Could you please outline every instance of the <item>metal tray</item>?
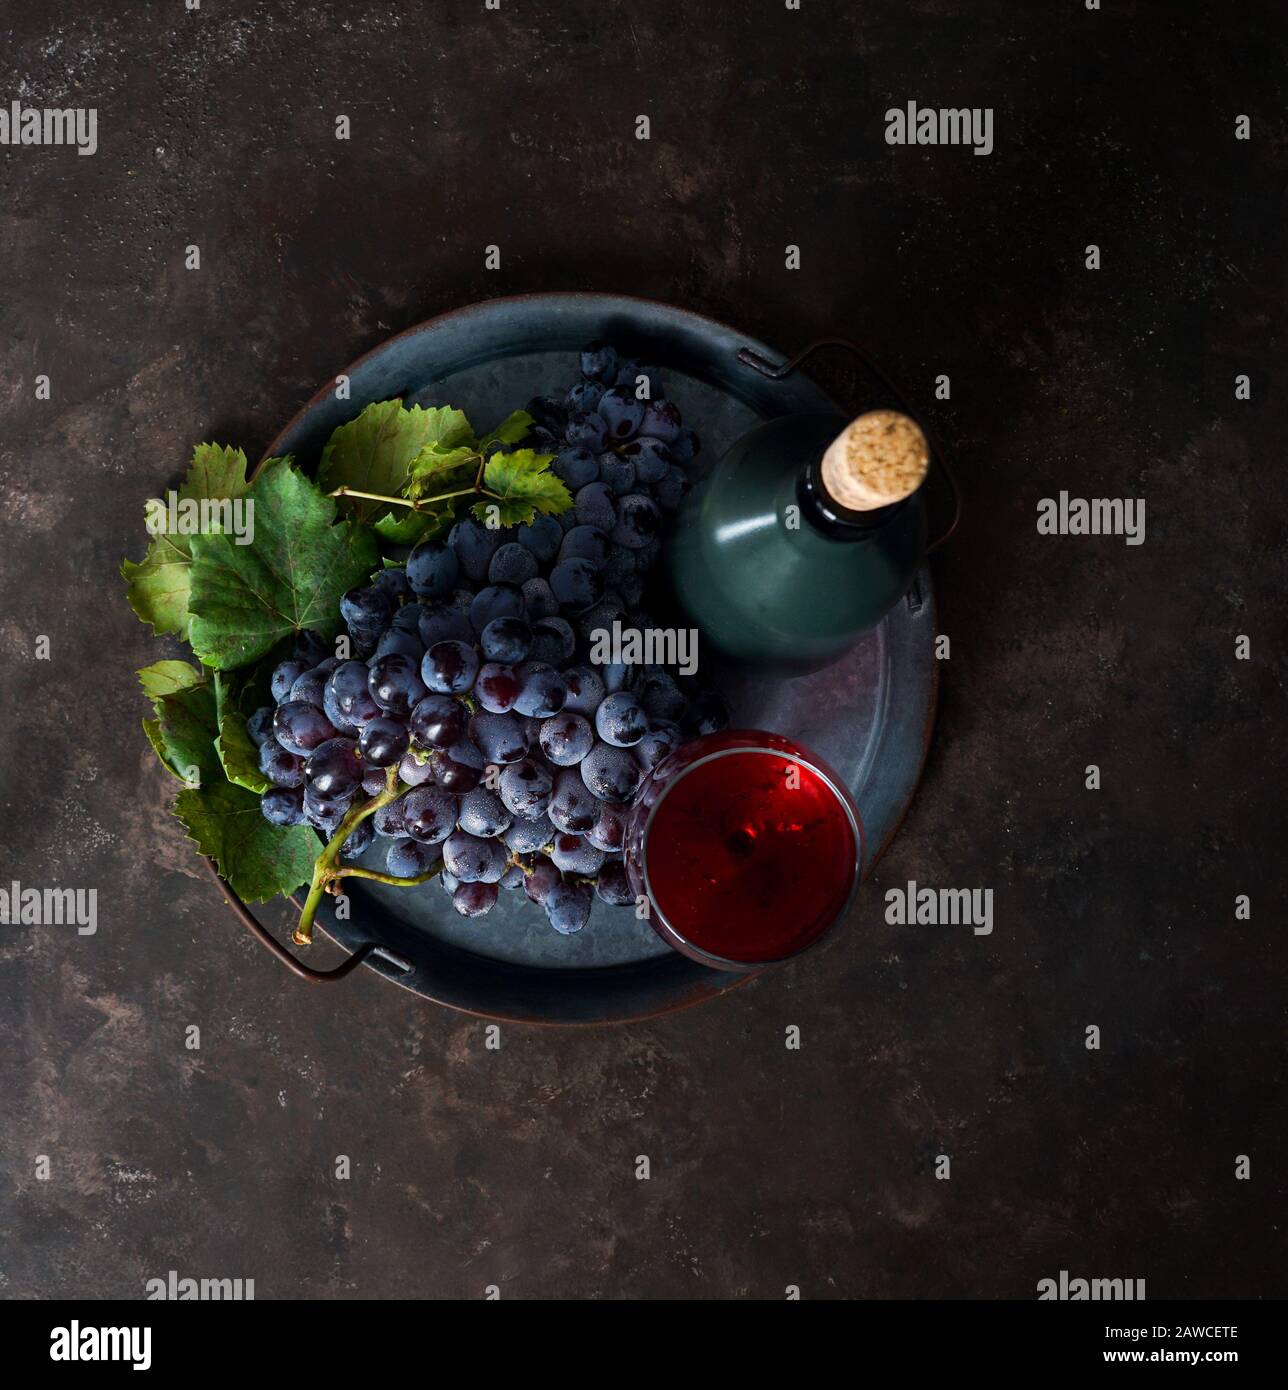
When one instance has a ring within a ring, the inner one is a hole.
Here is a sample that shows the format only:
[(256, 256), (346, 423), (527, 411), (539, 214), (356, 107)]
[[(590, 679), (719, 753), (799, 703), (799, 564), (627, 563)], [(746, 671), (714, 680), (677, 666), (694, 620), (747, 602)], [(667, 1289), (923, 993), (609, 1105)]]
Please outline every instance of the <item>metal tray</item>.
[[(330, 386), (312, 399), (267, 449), (269, 455), (289, 454), (312, 468), (332, 430), (371, 402), (401, 395), (410, 404), (453, 404), (484, 428), (536, 395), (570, 384), (576, 374), (576, 349), (594, 338), (608, 339), (661, 368), (667, 392), (703, 439), (699, 463), (708, 466), (741, 434), (762, 421), (784, 414), (839, 408), (795, 368), (814, 348), (832, 343), (860, 351), (844, 340), (824, 340), (785, 364), (769, 348), (722, 324), (677, 308), (637, 298), (583, 293), (530, 295), (491, 301), (448, 313), (399, 334), (346, 368), (351, 394), (342, 402)], [(674, 953), (632, 913), (596, 902), (588, 928), (571, 938), (556, 935), (522, 894), (503, 893), (495, 909), (482, 920), (461, 919), (436, 881), (412, 890), (349, 880), (350, 919), (337, 920), (329, 897), (317, 916), (320, 928), (354, 954), (335, 972), (315, 971), (294, 960), (234, 898), (232, 904), (244, 922), (303, 979), (338, 980), (361, 963), (428, 999), (487, 1018), (557, 1024), (590, 1024), (641, 1018), (713, 998), (751, 978), (707, 969)], [(825, 671), (784, 681), (717, 671), (704, 660), (702, 671), (728, 698), (736, 726), (779, 730), (816, 750), (848, 783), (862, 814), (867, 840), (866, 875), (889, 843), (911, 800), (930, 738), (936, 697), (935, 620), (929, 573), (924, 567), (906, 598), (843, 659)], [(384, 857), (379, 842), (369, 853), (372, 868)], [(878, 370), (887, 395), (901, 396)], [(835, 930), (853, 929), (853, 914)]]

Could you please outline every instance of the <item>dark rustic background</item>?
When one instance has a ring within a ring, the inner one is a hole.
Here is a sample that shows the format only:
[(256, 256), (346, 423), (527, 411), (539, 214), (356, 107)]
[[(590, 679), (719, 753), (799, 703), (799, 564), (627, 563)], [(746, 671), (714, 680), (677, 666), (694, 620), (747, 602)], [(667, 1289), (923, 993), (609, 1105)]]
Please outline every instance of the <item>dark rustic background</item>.
[[(98, 887), (100, 933), (0, 927), (0, 1295), (138, 1296), (153, 1275), (254, 1277), (258, 1297), (480, 1296), (585, 1298), (906, 1296), (1031, 1296), (1047, 1274), (1145, 1278), (1150, 1297), (1284, 1295), (1285, 488), (1283, 484), (1285, 75), (1282, 6), (1058, 3), (782, 0), (528, 0), (377, 3), (27, 3), (0, 15), (0, 101), (98, 107), (100, 151), (0, 147), (0, 880)], [(325, 992), (292, 981), (228, 917), (167, 810), (172, 787), (143, 740), (133, 671), (159, 653), (125, 605), (116, 565), (142, 551), (141, 502), (175, 480), (203, 437), (260, 449), (317, 387), (354, 356), (421, 318), (485, 297), (547, 289), (625, 290), (707, 312), (787, 350), (828, 330), (865, 338), (905, 376), (955, 456), (969, 495), (962, 531), (934, 563), (944, 630), (952, 639), (935, 742), (916, 802), (854, 924), (815, 955), (704, 1008), (640, 1026), (574, 1033), (505, 1027), (501, 1052), (485, 1051), (482, 1023), (430, 1007), (366, 971)], [(908, 881), (996, 889), (996, 932), (886, 926), (877, 889)], [(884, 109), (907, 102), (995, 108), (995, 153), (885, 146)], [(1059, 491), (1147, 499), (1148, 542), (1037, 536), (1035, 505)], [(932, 400), (936, 374), (951, 375), (951, 401)], [(496, 242), (504, 269), (484, 271), (483, 246)]]

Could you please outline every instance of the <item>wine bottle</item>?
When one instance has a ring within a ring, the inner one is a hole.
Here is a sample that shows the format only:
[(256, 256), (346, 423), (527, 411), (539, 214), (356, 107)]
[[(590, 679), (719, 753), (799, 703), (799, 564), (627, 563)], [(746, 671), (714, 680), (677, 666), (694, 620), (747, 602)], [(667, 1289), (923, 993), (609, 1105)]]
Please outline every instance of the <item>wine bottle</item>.
[(677, 600), (704, 639), (728, 659), (747, 665), (790, 674), (818, 669), (839, 658), (904, 595), (922, 561), (926, 545), (926, 519), (920, 489), (928, 468), (929, 446), (919, 426), (906, 415), (885, 409), (870, 411), (841, 428), (842, 421), (830, 416), (790, 416), (766, 423), (737, 440), (691, 497), (666, 552), (670, 581)]

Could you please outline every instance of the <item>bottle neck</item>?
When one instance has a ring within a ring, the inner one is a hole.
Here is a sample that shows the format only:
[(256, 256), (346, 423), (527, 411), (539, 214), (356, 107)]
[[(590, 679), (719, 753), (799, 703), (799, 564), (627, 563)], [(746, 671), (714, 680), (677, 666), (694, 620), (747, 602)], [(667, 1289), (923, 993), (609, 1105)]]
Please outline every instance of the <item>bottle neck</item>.
[(844, 507), (829, 493), (823, 481), (821, 464), (824, 450), (820, 448), (797, 474), (795, 492), (803, 519), (819, 532), (833, 539), (844, 541), (860, 540), (883, 527), (903, 508), (907, 499), (868, 510), (856, 510)]

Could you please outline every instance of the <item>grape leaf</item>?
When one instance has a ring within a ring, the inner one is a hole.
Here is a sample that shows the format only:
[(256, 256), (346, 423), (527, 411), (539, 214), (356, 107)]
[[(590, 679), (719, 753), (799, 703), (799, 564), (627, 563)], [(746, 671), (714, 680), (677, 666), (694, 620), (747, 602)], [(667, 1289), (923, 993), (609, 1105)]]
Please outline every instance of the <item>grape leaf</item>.
[[(423, 511), (407, 511), (405, 515), (397, 517), (391, 514), (377, 522), (375, 529), (383, 539), (396, 545), (413, 546), (421, 540), (438, 535), (454, 521), (454, 506), (450, 501)], [(391, 561), (386, 562), (394, 566), (402, 561)]]
[[(152, 627), (155, 634), (186, 633), (188, 622), (190, 536), (178, 533), (164, 533), (155, 535), (142, 562), (123, 561), (120, 572), (128, 584), (127, 599), (137, 616)], [(179, 499), (238, 498), (247, 491), (245, 454), (240, 450), (209, 443), (196, 446), (187, 476), (178, 491)]]
[(525, 437), (533, 422), (533, 417), (525, 410), (516, 410), (479, 440), (479, 448), (482, 449), (492, 442), (499, 442), (507, 444), (517, 443)]
[(259, 768), (259, 751), (248, 734), (246, 720), (236, 713), (225, 713), (219, 720), (215, 749), (223, 770), (229, 781), (258, 794), (268, 791), (272, 784)]
[(144, 721), (148, 735), (163, 762), (172, 773), (189, 785), (201, 785), (213, 778), (221, 781), (222, 773), (213, 742), (218, 733), (214, 690), (207, 681), (174, 691), (153, 701), (154, 721)]
[(200, 683), (203, 679), (202, 673), (188, 662), (176, 660), (162, 660), (140, 670), (137, 674), (144, 693), (151, 700), (172, 694)]
[[(427, 409), (416, 406), (407, 408), (397, 399), (369, 404), (357, 418), (336, 428), (323, 450), (317, 476), (323, 491), (329, 493), (342, 486), (389, 496), (401, 495), (408, 480), (410, 465), (426, 444), (442, 443), (448, 446), (472, 437), (472, 429), (463, 413), (446, 406)], [(344, 513), (356, 519), (371, 522), (389, 511), (388, 503), (353, 497), (338, 498)]]
[(431, 444), (422, 449), (411, 465), (405, 495), (413, 499), (421, 498), (431, 491), (451, 490), (448, 475), (466, 465), (476, 470), (480, 457), (478, 450), (468, 446), (445, 447), (439, 444)]
[(496, 454), (488, 461), (484, 474), (484, 487), (495, 495), (495, 499), (485, 499), (474, 506), (474, 515), (481, 520), (488, 520), (492, 507), (499, 512), (499, 524), (505, 526), (531, 522), (536, 511), (553, 514), (566, 510), (573, 502), (564, 482), (547, 470), (554, 456), (538, 454), (528, 448), (511, 454)]
[(261, 814), (259, 796), (222, 778), (206, 786), (180, 791), (174, 810), (201, 853), (215, 860), (221, 874), (237, 894), (248, 902), (264, 901), (292, 891), (311, 878), (320, 843), (316, 832), (306, 826), (283, 828), (271, 826)]
[(191, 537), (190, 643), (202, 663), (223, 671), (245, 665), (266, 653), (279, 638), (309, 628), (329, 637), (339, 628), (339, 599), (349, 588), (363, 584), (380, 559), (371, 530), (348, 522), (335, 524), (336, 504), (282, 458), (267, 463), (247, 495), (255, 504), (253, 545), (239, 546), (222, 533)]

